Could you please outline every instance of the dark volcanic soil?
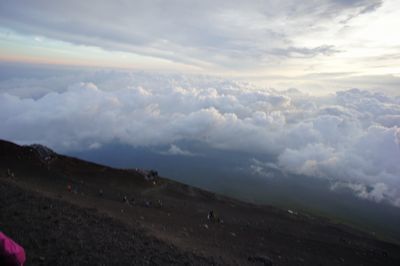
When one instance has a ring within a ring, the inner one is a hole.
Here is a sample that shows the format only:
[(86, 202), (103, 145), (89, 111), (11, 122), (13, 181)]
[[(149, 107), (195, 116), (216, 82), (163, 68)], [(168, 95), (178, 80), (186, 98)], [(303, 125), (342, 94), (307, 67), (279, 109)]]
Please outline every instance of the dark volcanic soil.
[(148, 235), (142, 230), (124, 224), (114, 219), (104, 215), (100, 215), (96, 210), (81, 208), (62, 201), (41, 196), (37, 193), (29, 192), (9, 183), (0, 182), (0, 228), (25, 248), (27, 253), (27, 265), (164, 265), (168, 264), (179, 265), (204, 265), (213, 264), (212, 260), (201, 257), (188, 252), (182, 252), (175, 247)]
[[(23, 245), (27, 249), (28, 265), (95, 265), (194, 264), (205, 265), (220, 264), (243, 265), (400, 265), (400, 249), (398, 245), (381, 241), (366, 233), (310, 215), (282, 210), (267, 206), (257, 206), (230, 199), (158, 177), (155, 182), (146, 180), (138, 171), (114, 169), (55, 154), (46, 159), (34, 149), (0, 141), (0, 229)], [(224, 222), (209, 221), (206, 216), (212, 209)]]

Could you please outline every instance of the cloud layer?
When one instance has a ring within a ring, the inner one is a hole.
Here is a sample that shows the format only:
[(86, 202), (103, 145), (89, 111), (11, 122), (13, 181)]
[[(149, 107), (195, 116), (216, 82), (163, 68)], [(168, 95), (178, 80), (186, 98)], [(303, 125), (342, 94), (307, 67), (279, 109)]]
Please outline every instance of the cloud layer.
[(200, 1), (130, 1), (120, 0), (111, 2), (106, 0), (94, 1), (57, 1), (42, 0), (34, 1), (23, 0), (21, 1), (1, 1), (0, 6), (0, 22), (3, 27), (25, 34), (36, 36), (42, 36), (75, 44), (100, 47), (107, 50), (130, 52), (202, 67), (219, 66), (231, 69), (274, 65), (285, 58), (308, 58), (320, 55), (331, 55), (339, 52), (329, 35), (336, 35), (351, 19), (376, 10), (382, 5), (382, 0), (327, 0), (298, 2), (294, 0), (228, 1), (224, 0), (212, 1), (208, 0)]
[[(356, 89), (338, 92), (329, 96), (315, 97), (303, 93), (295, 89), (279, 92), (274, 90), (257, 88), (249, 84), (200, 76), (166, 75), (124, 72), (103, 71), (71, 76), (66, 75), (36, 79), (15, 79), (0, 81), (0, 137), (22, 143), (40, 142), (62, 151), (97, 148), (104, 144), (116, 142), (141, 147), (152, 147), (163, 145), (171, 148), (165, 154), (196, 156), (196, 152), (179, 148), (179, 141), (196, 141), (215, 149), (233, 152), (245, 152), (249, 154), (249, 167), (258, 174), (268, 176), (277, 169), (288, 174), (299, 174), (332, 180), (332, 189), (345, 188), (352, 190), (361, 197), (377, 201), (384, 201), (400, 207), (400, 99)], [(266, 162), (261, 158), (276, 158)]]

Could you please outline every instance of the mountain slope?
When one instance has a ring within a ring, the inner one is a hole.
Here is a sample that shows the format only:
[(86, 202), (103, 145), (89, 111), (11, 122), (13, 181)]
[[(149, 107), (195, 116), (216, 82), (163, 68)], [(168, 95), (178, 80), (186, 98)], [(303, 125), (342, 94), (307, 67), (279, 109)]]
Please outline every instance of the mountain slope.
[[(39, 152), (37, 146), (20, 146), (0, 140), (0, 228), (13, 237), (27, 249), (28, 259), (32, 264), (85, 264), (95, 257), (98, 264), (175, 264), (179, 262), (193, 264), (280, 265), (400, 265), (400, 247), (377, 239), (372, 236), (340, 224), (334, 224), (322, 218), (266, 206), (253, 205), (217, 195), (160, 177), (147, 178), (143, 169), (129, 170), (115, 169), (56, 154)], [(215, 214), (215, 219), (208, 220), (210, 210)]]

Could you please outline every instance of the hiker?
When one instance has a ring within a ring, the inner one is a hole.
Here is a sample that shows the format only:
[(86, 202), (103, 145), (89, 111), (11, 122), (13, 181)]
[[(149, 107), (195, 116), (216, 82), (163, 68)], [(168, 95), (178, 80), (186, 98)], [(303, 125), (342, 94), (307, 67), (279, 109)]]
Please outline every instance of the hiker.
[(219, 216), (215, 214), (213, 210), (209, 211), (209, 212), (207, 216), (207, 219), (212, 222), (217, 222), (215, 223), (223, 224), (224, 222)]
[(12, 178), (15, 177), (13, 172), (8, 168), (7, 169), (7, 176)]
[(25, 262), (26, 258), (25, 252), (23, 248), (1, 232), (0, 233), (0, 265), (13, 266), (23, 266)]
[(215, 217), (214, 214), (213, 210), (209, 211), (209, 212), (207, 216), (207, 219), (211, 221), (213, 221)]

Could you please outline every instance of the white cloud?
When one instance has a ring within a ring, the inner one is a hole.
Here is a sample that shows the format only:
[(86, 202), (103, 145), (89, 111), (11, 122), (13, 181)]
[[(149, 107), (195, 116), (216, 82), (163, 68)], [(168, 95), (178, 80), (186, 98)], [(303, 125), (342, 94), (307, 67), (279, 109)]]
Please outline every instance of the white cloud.
[[(323, 178), (345, 184), (360, 197), (377, 201), (386, 201), (398, 206), (400, 193), (400, 98), (388, 97), (382, 94), (353, 89), (322, 97), (311, 96), (296, 90), (280, 92), (274, 90), (257, 88), (248, 84), (202, 76), (163, 75), (139, 73), (101, 71), (77, 76), (73, 78), (49, 78), (0, 82), (0, 137), (22, 143), (39, 142), (61, 151), (97, 148), (105, 144), (115, 142), (136, 146), (169, 146), (168, 154), (188, 155), (193, 153), (183, 149), (178, 145), (179, 141), (204, 143), (206, 147), (233, 152), (244, 152), (257, 159), (250, 162), (253, 173), (267, 176), (277, 168), (289, 174), (299, 174)], [(30, 83), (34, 84), (39, 90), (29, 91)]]
[[(95, 1), (82, 1), (74, 0), (53, 2), (48, 0), (33, 1), (23, 0), (21, 1), (1, 1), (0, 6), (0, 22), (3, 27), (16, 31), (24, 35), (32, 35), (34, 40), (41, 36), (78, 45), (94, 46), (113, 51), (121, 51), (173, 61), (201, 67), (205, 69), (212, 67), (234, 70), (251, 69), (270, 66), (272, 71), (284, 61), (288, 60), (287, 70), (298, 64), (297, 59), (316, 57), (322, 58), (340, 53), (354, 46), (354, 40), (344, 34), (351, 30), (362, 33), (373, 22), (369, 17), (362, 23), (353, 23), (358, 18), (380, 10), (381, 5), (387, 3), (380, 0), (341, 0), (297, 1), (293, 0), (233, 1), (222, 0), (214, 1), (207, 0), (199, 1), (112, 1), (101, 0)], [(396, 35), (396, 29), (390, 28), (390, 24), (381, 19), (377, 28), (385, 27), (389, 32), (384, 35)], [(380, 18), (388, 17), (388, 11), (396, 9), (396, 3), (384, 8)], [(379, 39), (374, 40), (373, 50), (380, 46)], [(316, 60), (309, 64), (303, 61), (308, 67), (314, 67)], [(385, 43), (398, 44), (397, 40)], [(357, 48), (364, 47), (357, 43)], [(391, 14), (392, 19), (396, 14)]]
[(398, 191), (394, 188), (390, 188), (384, 183), (379, 182), (374, 184), (369, 185), (358, 183), (335, 182), (331, 187), (332, 190), (334, 190), (342, 188), (346, 188), (352, 191), (358, 196), (362, 198), (374, 201), (379, 202), (385, 201), (390, 203), (395, 206), (400, 207), (400, 199), (398, 196)]
[(195, 154), (189, 151), (181, 149), (181, 148), (174, 144), (171, 144), (168, 150), (164, 152), (161, 152), (161, 154), (167, 155), (171, 155), (188, 156), (195, 156)]

